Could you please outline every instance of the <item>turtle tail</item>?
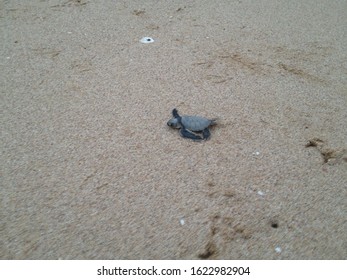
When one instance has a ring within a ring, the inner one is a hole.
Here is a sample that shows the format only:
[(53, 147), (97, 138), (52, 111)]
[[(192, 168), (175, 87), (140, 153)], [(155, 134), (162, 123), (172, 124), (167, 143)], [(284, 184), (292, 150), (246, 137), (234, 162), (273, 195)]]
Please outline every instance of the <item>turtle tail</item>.
[(218, 123), (219, 118), (212, 118), (214, 119), (210, 119), (211, 123), (210, 125), (217, 125)]

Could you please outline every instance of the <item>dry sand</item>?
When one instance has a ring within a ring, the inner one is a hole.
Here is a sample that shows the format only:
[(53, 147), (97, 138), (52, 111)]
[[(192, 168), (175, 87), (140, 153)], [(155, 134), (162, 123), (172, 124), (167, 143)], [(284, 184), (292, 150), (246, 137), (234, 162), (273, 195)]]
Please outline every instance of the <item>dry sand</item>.
[[(323, 259), (347, 259), (346, 193), (347, 179), (347, 6), (345, 0), (267, 1), (240, 0), (236, 1), (136, 1), (49, 0), (16, 1), (0, 2), (1, 57), (1, 162), (0, 259)], [(210, 141), (199, 143), (181, 138), (177, 131), (165, 126), (174, 106), (183, 114), (193, 114), (220, 118), (220, 124), (213, 129)], [(155, 43), (143, 44), (138, 41), (145, 36), (153, 36)]]

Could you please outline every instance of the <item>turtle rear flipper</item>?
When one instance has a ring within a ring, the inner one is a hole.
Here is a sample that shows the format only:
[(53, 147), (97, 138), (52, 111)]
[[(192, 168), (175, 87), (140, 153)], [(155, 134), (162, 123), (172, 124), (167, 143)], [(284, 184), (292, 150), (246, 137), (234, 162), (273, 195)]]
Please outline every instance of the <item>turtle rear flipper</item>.
[(200, 136), (193, 133), (189, 131), (183, 127), (180, 130), (180, 135), (185, 138), (188, 138), (194, 140), (202, 140), (204, 139)]
[(209, 139), (209, 138), (211, 134), (209, 130), (209, 128), (205, 128), (202, 133), (203, 133), (203, 139), (205, 140)]

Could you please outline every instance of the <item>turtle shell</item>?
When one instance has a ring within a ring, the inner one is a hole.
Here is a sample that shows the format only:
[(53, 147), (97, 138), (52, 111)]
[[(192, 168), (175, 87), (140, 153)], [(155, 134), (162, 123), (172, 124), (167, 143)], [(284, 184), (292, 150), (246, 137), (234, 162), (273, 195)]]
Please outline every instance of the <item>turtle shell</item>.
[(212, 124), (213, 121), (203, 117), (197, 116), (182, 116), (181, 121), (182, 125), (187, 129), (193, 131), (201, 131), (208, 127)]

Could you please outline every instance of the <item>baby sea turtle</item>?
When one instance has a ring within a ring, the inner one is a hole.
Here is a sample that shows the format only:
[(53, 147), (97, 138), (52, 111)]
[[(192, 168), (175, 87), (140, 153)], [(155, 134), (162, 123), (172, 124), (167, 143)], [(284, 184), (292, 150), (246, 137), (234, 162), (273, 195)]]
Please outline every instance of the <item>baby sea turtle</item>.
[(173, 118), (168, 121), (167, 125), (174, 128), (180, 129), (180, 134), (182, 137), (187, 138), (194, 140), (207, 140), (210, 136), (209, 126), (216, 124), (216, 119), (208, 119), (203, 117), (197, 116), (180, 116), (176, 108), (172, 112)]

